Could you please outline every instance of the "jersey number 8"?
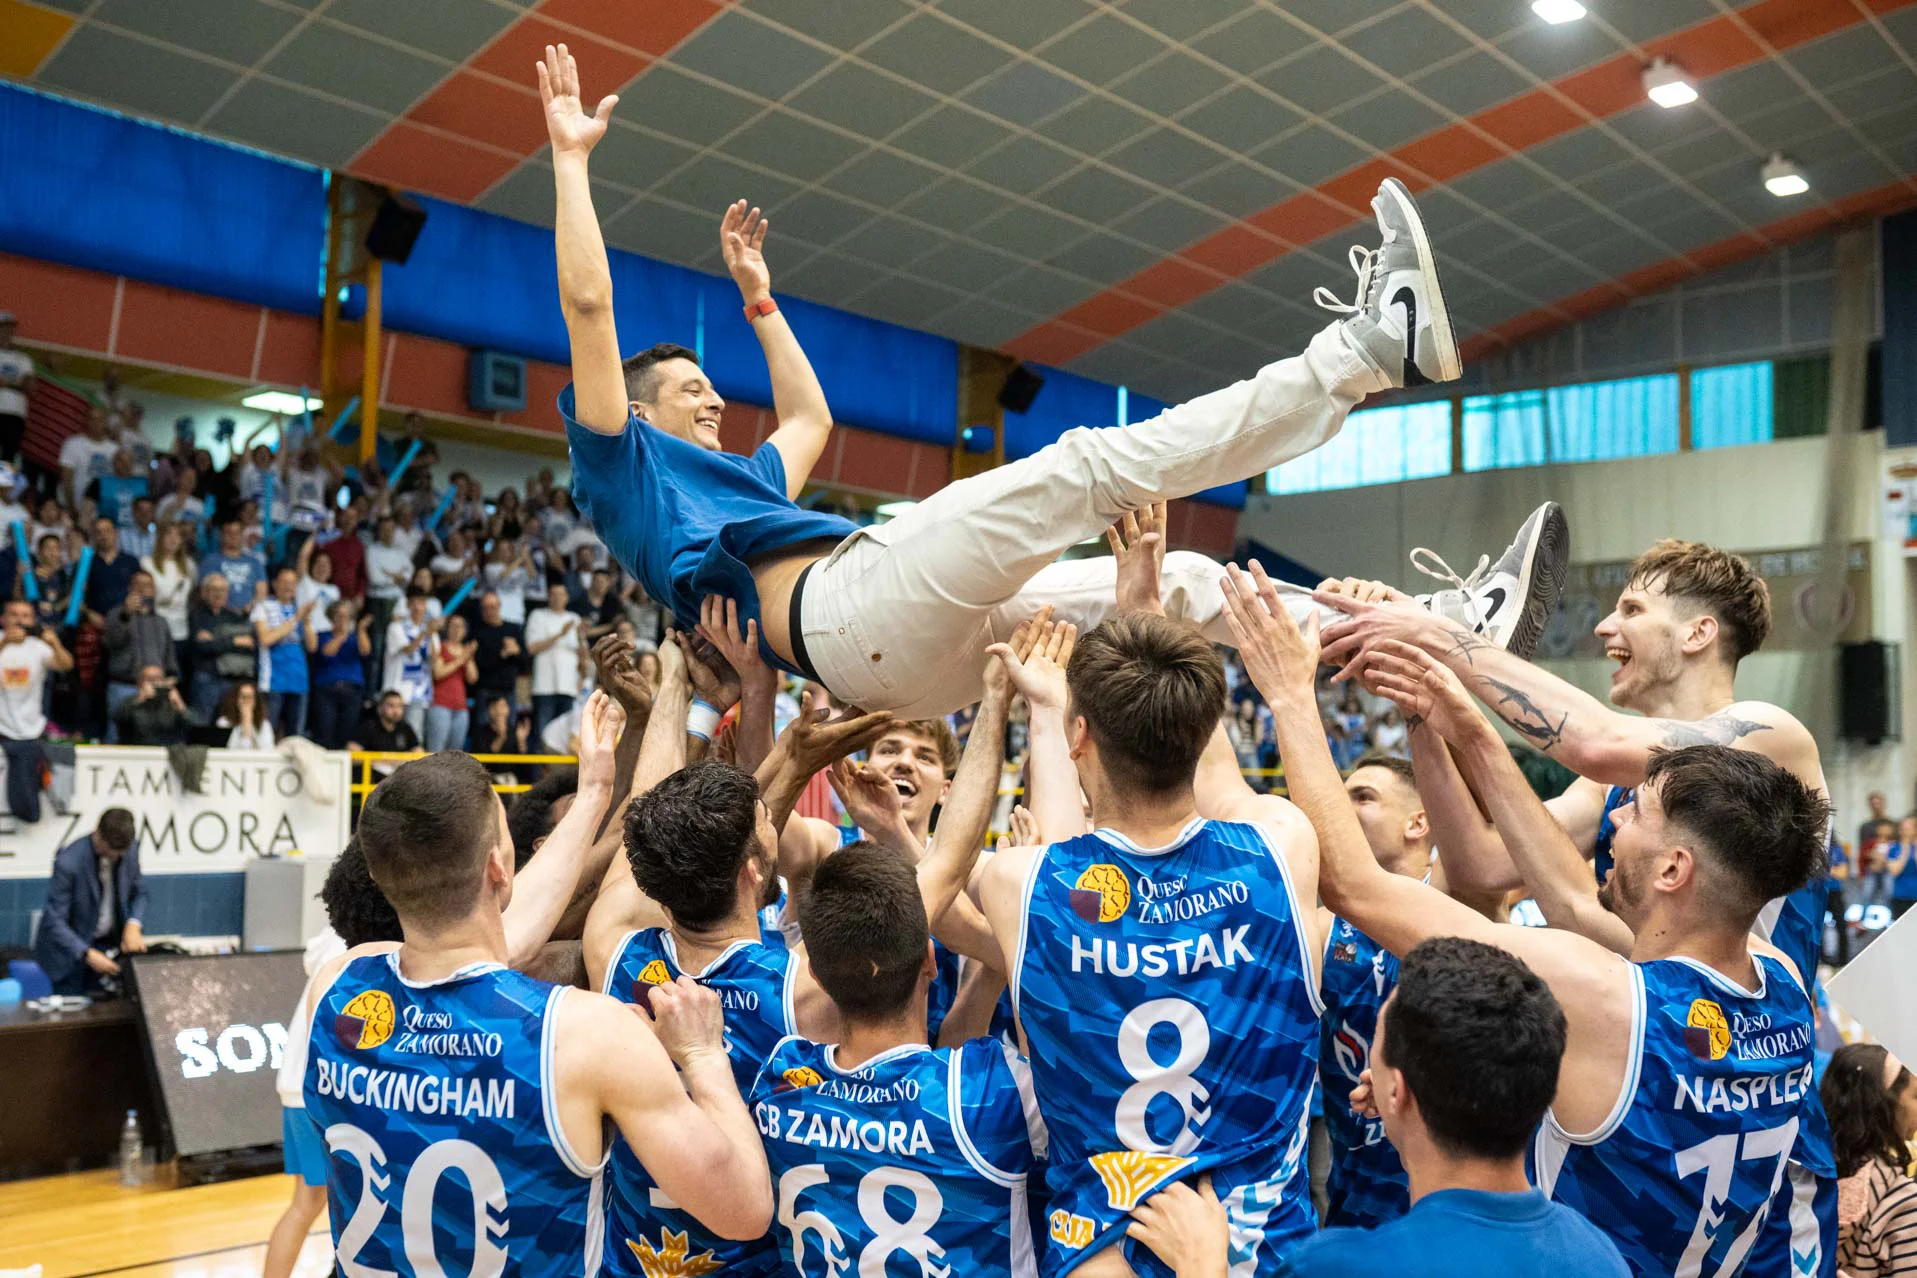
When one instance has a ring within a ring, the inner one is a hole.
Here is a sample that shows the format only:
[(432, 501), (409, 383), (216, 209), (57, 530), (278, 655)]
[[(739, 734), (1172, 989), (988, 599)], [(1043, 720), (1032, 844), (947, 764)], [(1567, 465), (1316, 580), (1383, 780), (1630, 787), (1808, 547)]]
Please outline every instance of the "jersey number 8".
[[(860, 1252), (857, 1269), (861, 1278), (885, 1278), (889, 1257), (902, 1251), (918, 1263), (923, 1278), (946, 1278), (951, 1268), (938, 1262), (945, 1251), (928, 1236), (943, 1214), (943, 1198), (936, 1185), (923, 1174), (906, 1168), (880, 1167), (866, 1174), (860, 1181), (857, 1197), (860, 1216), (873, 1238)], [(788, 1169), (778, 1183), (778, 1223), (787, 1229), (792, 1245), (792, 1268), (806, 1274), (806, 1233), (818, 1235), (829, 1278), (838, 1278), (850, 1267), (843, 1236), (829, 1218), (817, 1211), (798, 1211), (796, 1199), (807, 1190), (829, 1183), (829, 1173), (821, 1163)], [(908, 1218), (902, 1221), (893, 1216), (886, 1201), (886, 1190), (896, 1188), (911, 1194), (912, 1204)]]
[[(1201, 1142), (1198, 1129), (1210, 1116), (1208, 1089), (1192, 1076), (1209, 1055), (1210, 1029), (1201, 1009), (1181, 998), (1163, 998), (1141, 1004), (1125, 1017), (1119, 1028), (1117, 1044), (1120, 1061), (1136, 1082), (1121, 1094), (1114, 1120), (1115, 1133), (1127, 1149), (1179, 1156), (1190, 1155)], [(1168, 1142), (1154, 1141), (1147, 1127), (1147, 1113), (1155, 1098), (1166, 1095), (1179, 1105), (1184, 1115), (1177, 1134)], [(1171, 1025), (1177, 1032), (1176, 1050), (1170, 1063), (1159, 1063), (1151, 1050), (1148, 1039), (1158, 1025)]]

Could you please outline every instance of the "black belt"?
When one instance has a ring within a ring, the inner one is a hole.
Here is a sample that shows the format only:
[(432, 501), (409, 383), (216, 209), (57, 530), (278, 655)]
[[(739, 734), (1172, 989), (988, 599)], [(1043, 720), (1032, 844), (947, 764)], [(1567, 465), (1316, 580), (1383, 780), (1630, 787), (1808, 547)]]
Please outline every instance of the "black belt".
[(810, 661), (803, 635), (802, 616), (802, 593), (810, 573), (816, 565), (816, 560), (804, 567), (792, 587), (788, 615), (789, 639), (795, 665), (800, 673), (813, 682), (823, 685), (823, 681), (817, 673)]

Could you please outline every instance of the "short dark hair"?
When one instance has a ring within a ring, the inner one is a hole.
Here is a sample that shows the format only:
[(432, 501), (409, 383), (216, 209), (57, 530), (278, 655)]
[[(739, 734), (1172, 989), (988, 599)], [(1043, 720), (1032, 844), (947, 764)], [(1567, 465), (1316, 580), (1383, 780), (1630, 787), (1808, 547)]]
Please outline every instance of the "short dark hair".
[(1839, 1179), (1848, 1178), (1874, 1159), (1882, 1159), (1901, 1172), (1909, 1157), (1895, 1114), (1900, 1096), (1913, 1085), (1911, 1072), (1906, 1067), (1887, 1089), (1882, 1082), (1888, 1051), (1878, 1044), (1857, 1043), (1841, 1046), (1831, 1058), (1820, 1085), (1820, 1096), (1828, 1118)]
[(1555, 1096), (1566, 1038), (1566, 1019), (1550, 988), (1520, 960), (1500, 949), (1464, 938), (1438, 937), (1419, 944), (1403, 957), (1396, 990), (1387, 1009), (1381, 1059), (1386, 1066), (1403, 1074), (1435, 1146), (1452, 1156), (1507, 1160), (1522, 1154)]
[(622, 366), (628, 399), (635, 402), (652, 403), (658, 389), (659, 375), (656, 370), (658, 365), (668, 360), (683, 359), (698, 365), (700, 361), (697, 352), (685, 346), (672, 343), (659, 343), (624, 360)]
[(131, 811), (116, 807), (104, 811), (96, 825), (95, 833), (105, 845), (118, 851), (124, 851), (132, 846), (136, 837), (136, 823)]
[(1732, 665), (1759, 648), (1768, 637), (1772, 626), (1771, 598), (1767, 585), (1745, 558), (1703, 543), (1667, 538), (1656, 543), (1632, 563), (1629, 584), (1645, 590), (1657, 590), (1670, 599), (1686, 601), (1717, 619), (1725, 634), (1724, 646)]
[(759, 792), (753, 776), (727, 764), (703, 760), (674, 773), (629, 804), (623, 828), (626, 854), (638, 886), (668, 912), (676, 924), (702, 928), (722, 921), (736, 905), (738, 872), (749, 856), (757, 820)]
[(816, 870), (811, 890), (798, 901), (799, 922), (812, 972), (844, 1017), (855, 1022), (891, 1019), (907, 1007), (916, 992), (930, 934), (915, 867), (896, 852), (861, 840), (827, 857)]
[(572, 767), (555, 767), (548, 770), (527, 790), (519, 794), (510, 805), (507, 812), (508, 828), (514, 845), (516, 868), (522, 868), (533, 856), (537, 842), (551, 834), (557, 820), (552, 811), (560, 799), (577, 794), (577, 770)]
[(1196, 630), (1163, 617), (1137, 614), (1110, 618), (1079, 639), (1067, 668), (1072, 713), (1083, 716), (1106, 773), (1121, 788), (1157, 793), (1191, 782), (1198, 762), (1222, 716), (1227, 692), (1222, 663), (1212, 645)]
[(1418, 783), (1414, 767), (1410, 760), (1401, 756), (1383, 753), (1372, 753), (1364, 756), (1351, 766), (1350, 772), (1355, 773), (1358, 769), (1376, 767), (1392, 773), (1416, 793)]
[(1682, 826), (1708, 858), (1713, 881), (1724, 886), (1724, 894), (1711, 893), (1727, 908), (1754, 915), (1769, 901), (1790, 894), (1828, 870), (1828, 829), (1831, 813), (1829, 801), (1775, 761), (1757, 753), (1721, 745), (1701, 745), (1654, 752), (1647, 768), (1646, 785), (1654, 786), (1666, 821)]
[(401, 917), (432, 921), (455, 918), (470, 910), (480, 891), (482, 868), (495, 840), (496, 800), (486, 768), (465, 752), (445, 751), (403, 763), (374, 789), (361, 811), (357, 835), (372, 876)]
[(396, 941), (404, 939), (399, 919), (393, 907), (372, 877), (359, 841), (356, 836), (350, 840), (329, 869), (320, 894), (331, 927), (349, 947), (379, 941)]

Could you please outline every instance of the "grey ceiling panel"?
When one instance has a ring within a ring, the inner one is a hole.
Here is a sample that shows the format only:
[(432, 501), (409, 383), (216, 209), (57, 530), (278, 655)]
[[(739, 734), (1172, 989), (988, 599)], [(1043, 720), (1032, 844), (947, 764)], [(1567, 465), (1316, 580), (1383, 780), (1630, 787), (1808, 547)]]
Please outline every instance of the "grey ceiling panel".
[(1177, 122), (1238, 153), (1245, 154), (1258, 150), (1281, 133), (1298, 125), (1302, 121), (1299, 115), (1249, 86), (1240, 84), (1179, 116)]
[(1225, 219), (1168, 197), (1161, 197), (1115, 223), (1113, 229), (1127, 236), (1157, 247), (1169, 255), (1223, 228), (1228, 224)]
[(365, 31), (378, 33), (405, 46), (459, 63), (485, 46), (515, 20), (513, 11), (486, 0), (433, 0), (431, 4), (395, 3), (390, 0), (332, 0), (324, 7), (324, 20), (344, 22)]
[(154, 3), (150, 0), (102, 0), (89, 14), (91, 20), (106, 23), (248, 67), (281, 41), (299, 23), (301, 15), (248, 0), (193, 0), (192, 4)]
[[(387, 116), (255, 77), (240, 86), (205, 123), (209, 131), (267, 151), (288, 155), (321, 167), (343, 166), (385, 127)], [(551, 191), (547, 190), (547, 204), (551, 204)]]
[(828, 66), (833, 55), (735, 9), (721, 13), (674, 49), (672, 63), (702, 73), (743, 92), (777, 100)]
[(1364, 148), (1318, 125), (1311, 125), (1300, 131), (1280, 137), (1250, 157), (1259, 164), (1304, 187), (1311, 187), (1329, 178), (1350, 170), (1372, 158)]
[(883, 138), (938, 105), (936, 99), (916, 87), (852, 62), (834, 67), (827, 75), (793, 95), (788, 104), (793, 110), (872, 138)]
[(1086, 156), (1099, 156), (1153, 128), (1148, 116), (1127, 105), (1098, 97), (1085, 96), (1074, 105), (1043, 122), (1037, 129), (1043, 135)]
[(1069, 30), (1044, 46), (1036, 55), (1048, 63), (1093, 84), (1103, 85), (1131, 72), (1142, 63), (1163, 52), (1167, 46), (1162, 39), (1111, 14), (1101, 14), (1081, 26)]
[(743, 0), (740, 7), (840, 49), (851, 49), (869, 39), (881, 29), (911, 14), (913, 8), (903, 0), (857, 0), (856, 4), (841, 0)]
[(656, 63), (628, 86), (618, 109), (623, 117), (636, 121), (643, 120), (650, 128), (702, 147), (734, 131), (763, 108), (729, 89), (696, 79), (668, 63)]
[(1195, 50), (1242, 74), (1251, 75), (1282, 59), (1301, 54), (1316, 44), (1316, 40), (1279, 14), (1257, 6), (1248, 10), (1226, 27), (1199, 37), (1191, 44)]
[(1064, 77), (1034, 62), (1018, 61), (965, 92), (964, 101), (1016, 125), (1030, 125), (1076, 102), (1082, 91)]
[(1162, 116), (1174, 115), (1209, 97), (1229, 85), (1228, 75), (1183, 52), (1170, 50), (1157, 60), (1110, 87), (1116, 95), (1151, 113)]
[(1060, 178), (1078, 165), (1079, 160), (1070, 152), (1034, 136), (1020, 135), (1011, 137), (965, 166), (965, 171), (991, 185), (1019, 194), (1027, 194)]
[(1378, 89), (1385, 82), (1359, 66), (1333, 45), (1319, 44), (1255, 77), (1259, 83), (1307, 111), (1326, 113)]
[(1515, 97), (1531, 88), (1533, 82), (1487, 51), (1472, 51), (1459, 60), (1446, 63), (1415, 77), (1411, 82), (1421, 92), (1444, 108), (1461, 116), (1470, 116), (1488, 107)]
[(1432, 63), (1464, 51), (1468, 46), (1466, 38), (1428, 10), (1412, 7), (1345, 34), (1339, 40), (1346, 48), (1394, 77), (1402, 78), (1416, 73)]
[(903, 205), (903, 210), (916, 219), (955, 232), (968, 232), (1004, 207), (1003, 195), (975, 183), (953, 178), (929, 187)]
[(1104, 224), (1135, 210), (1155, 197), (1154, 190), (1118, 173), (1088, 166), (1066, 177), (1043, 193), (1043, 201), (1048, 207), (1089, 222)]
[(40, 68), (36, 79), (45, 87), (178, 123), (190, 123), (201, 117), (236, 80), (236, 75), (215, 65), (98, 27), (82, 24)]
[(953, 93), (991, 74), (1004, 63), (1004, 55), (992, 45), (933, 16), (923, 15), (906, 22), (861, 51), (861, 57), (896, 73), (929, 90), (942, 93)]
[(1031, 48), (1093, 13), (1091, 5), (1082, 0), (936, 0), (937, 8), (964, 23), (1017, 47)]

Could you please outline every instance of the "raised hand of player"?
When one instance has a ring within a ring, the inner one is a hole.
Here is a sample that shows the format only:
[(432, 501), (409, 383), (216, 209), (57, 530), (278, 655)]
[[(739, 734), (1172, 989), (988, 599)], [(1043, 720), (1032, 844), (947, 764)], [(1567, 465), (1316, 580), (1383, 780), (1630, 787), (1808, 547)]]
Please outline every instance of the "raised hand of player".
[(1165, 550), (1165, 531), (1168, 525), (1168, 502), (1159, 502), (1126, 515), (1107, 530), (1106, 537), (1117, 564), (1117, 610), (1120, 615), (1138, 613), (1165, 616), (1160, 582)]
[(1024, 804), (1015, 804), (1010, 815), (1010, 828), (1006, 835), (1002, 837), (998, 849), (1035, 846), (1041, 843), (1036, 819)]
[(1395, 703), (1413, 728), (1425, 722), (1449, 741), (1460, 741), (1470, 730), (1484, 726), (1484, 720), (1458, 676), (1424, 649), (1394, 640), (1384, 640), (1364, 651), (1359, 681), (1366, 689)]
[(827, 771), (828, 780), (848, 815), (857, 827), (871, 837), (900, 836), (908, 846), (912, 840), (903, 817), (902, 799), (895, 784), (873, 767), (846, 758), (834, 762)]
[(1303, 631), (1295, 622), (1261, 565), (1253, 560), (1250, 574), (1230, 564), (1222, 581), (1226, 619), (1248, 674), (1269, 703), (1288, 693), (1312, 696), (1319, 659), (1318, 622), (1315, 608), (1308, 615)]
[(680, 634), (679, 640), (694, 696), (717, 709), (722, 715), (739, 702), (742, 688), (739, 676), (716, 648), (697, 634)]
[(590, 654), (595, 667), (599, 686), (610, 694), (625, 713), (628, 722), (635, 722), (649, 714), (653, 701), (653, 689), (639, 673), (633, 644), (614, 632), (603, 636), (593, 644)]
[[(1053, 615), (1053, 604), (1042, 605), (1036, 616), (1020, 623), (1015, 629), (1008, 644), (1017, 659), (1022, 661), (1029, 655), (1038, 636)], [(1009, 699), (1014, 690), (1010, 670), (1004, 661), (988, 653), (984, 682), (985, 696)]]
[(582, 710), (578, 734), (578, 783), (581, 789), (604, 786), (609, 789), (614, 781), (614, 758), (620, 734), (626, 721), (625, 711), (603, 689), (593, 691)]
[(670, 685), (691, 683), (682, 635), (669, 627), (665, 632), (657, 652), (660, 664), (659, 688), (663, 689)]
[(986, 650), (1003, 664), (1015, 689), (1035, 709), (1042, 708), (1064, 710), (1069, 694), (1066, 676), (1066, 669), (1077, 638), (1076, 625), (1048, 620), (1033, 630), (1031, 651), (1023, 657), (1008, 644), (993, 644)]
[(746, 200), (738, 200), (728, 207), (722, 221), (721, 232), (722, 254), (727, 268), (748, 305), (770, 297), (769, 271), (762, 250), (770, 222), (757, 207), (748, 207)]
[(812, 776), (837, 761), (869, 747), (896, 722), (890, 714), (879, 712), (856, 715), (849, 711), (835, 719), (829, 717), (831, 711), (821, 708), (803, 713), (792, 721), (781, 738), (789, 765), (804, 776)]
[(1127, 1226), (1127, 1235), (1146, 1246), (1181, 1278), (1227, 1274), (1229, 1227), (1226, 1212), (1213, 1190), (1209, 1176), (1203, 1176), (1195, 1189), (1185, 1182), (1175, 1182), (1140, 1203), (1132, 1212), (1133, 1222)]
[(1359, 603), (1394, 602), (1403, 603), (1413, 602), (1412, 597), (1383, 582), (1353, 577), (1328, 578), (1320, 582), (1316, 590), (1322, 594), (1339, 595)]
[(550, 142), (555, 153), (588, 154), (607, 131), (612, 111), (618, 101), (617, 95), (609, 95), (601, 99), (595, 111), (587, 113), (584, 107), (576, 63), (565, 44), (546, 46), (544, 60), (537, 64), (539, 85)]
[(1342, 668), (1336, 680), (1342, 682), (1358, 674), (1352, 660), (1363, 651), (1389, 639), (1425, 647), (1435, 643), (1448, 648), (1450, 641), (1444, 637), (1445, 622), (1401, 592), (1387, 590), (1387, 595), (1321, 587), (1312, 593), (1315, 600), (1347, 615), (1324, 629), (1323, 638), (1323, 662)]
[(747, 619), (743, 633), (740, 629), (736, 601), (708, 595), (702, 601), (700, 622), (696, 631), (724, 660), (738, 676), (742, 690), (749, 687), (776, 693), (779, 673), (762, 660), (759, 645), (759, 633), (756, 619)]
[(723, 1013), (718, 994), (682, 974), (674, 982), (652, 986), (644, 1012), (650, 1019), (655, 1033), (676, 1065), (684, 1071), (703, 1059), (725, 1058)]

